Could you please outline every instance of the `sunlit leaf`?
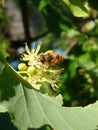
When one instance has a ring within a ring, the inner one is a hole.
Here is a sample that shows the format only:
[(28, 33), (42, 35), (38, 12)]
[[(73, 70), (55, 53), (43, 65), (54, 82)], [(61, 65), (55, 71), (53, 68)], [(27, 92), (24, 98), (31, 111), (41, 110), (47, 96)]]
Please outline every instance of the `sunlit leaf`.
[(84, 17), (88, 15), (86, 8), (85, 8), (80, 0), (73, 0), (75, 1), (71, 0), (62, 0), (69, 8), (71, 12), (72, 12), (74, 16), (79, 17)]
[(47, 4), (48, 3), (44, 0), (41, 0), (39, 4), (38, 9), (40, 11), (42, 11)]
[(0, 106), (0, 112), (6, 112), (7, 110), (1, 103)]

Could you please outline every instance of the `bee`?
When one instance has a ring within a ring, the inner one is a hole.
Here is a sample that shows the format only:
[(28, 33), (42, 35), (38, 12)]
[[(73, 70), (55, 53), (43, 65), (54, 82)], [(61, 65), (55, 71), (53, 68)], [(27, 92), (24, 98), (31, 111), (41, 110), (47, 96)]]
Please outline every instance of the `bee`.
[(42, 53), (39, 55), (39, 59), (43, 64), (47, 64), (52, 66), (59, 65), (64, 59), (64, 57), (62, 55), (54, 53), (54, 51), (52, 50), (50, 50), (44, 53)]

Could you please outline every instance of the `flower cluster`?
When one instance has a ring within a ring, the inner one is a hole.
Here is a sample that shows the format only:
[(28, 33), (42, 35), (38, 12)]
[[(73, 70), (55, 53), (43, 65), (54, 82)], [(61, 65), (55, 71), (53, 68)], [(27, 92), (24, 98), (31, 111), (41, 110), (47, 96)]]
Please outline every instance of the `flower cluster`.
[[(52, 53), (47, 54), (47, 52), (39, 54), (38, 52), (39, 52), (41, 45), (42, 44), (38, 44), (37, 48), (36, 49), (32, 49), (30, 52), (30, 50), (27, 44), (26, 43), (25, 49), (27, 54), (23, 54), (21, 60), (25, 62), (20, 63), (18, 66), (19, 72), (23, 77), (26, 80), (32, 85), (32, 87), (36, 89), (36, 90), (40, 90), (41, 86), (43, 82), (46, 82), (50, 84), (53, 90), (55, 90), (57, 88), (57, 84), (56, 84), (60, 79), (60, 73), (61, 73), (63, 69), (60, 68), (56, 65), (50, 65), (49, 63), (52, 57), (53, 60), (53, 55), (56, 59), (58, 58), (59, 61), (59, 58), (56, 56), (58, 55), (54, 53), (50, 54)], [(49, 62), (44, 62), (44, 64), (41, 59), (41, 58), (45, 61), (45, 60)]]

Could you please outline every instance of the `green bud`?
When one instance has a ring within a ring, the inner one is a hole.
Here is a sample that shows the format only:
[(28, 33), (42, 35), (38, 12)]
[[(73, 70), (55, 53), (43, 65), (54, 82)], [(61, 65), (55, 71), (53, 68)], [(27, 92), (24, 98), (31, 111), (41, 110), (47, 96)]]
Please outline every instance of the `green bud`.
[(20, 63), (18, 66), (19, 71), (25, 71), (27, 68), (26, 64), (24, 63)]
[(35, 67), (31, 66), (29, 67), (28, 67), (27, 71), (30, 75), (35, 74), (36, 74), (37, 71)]

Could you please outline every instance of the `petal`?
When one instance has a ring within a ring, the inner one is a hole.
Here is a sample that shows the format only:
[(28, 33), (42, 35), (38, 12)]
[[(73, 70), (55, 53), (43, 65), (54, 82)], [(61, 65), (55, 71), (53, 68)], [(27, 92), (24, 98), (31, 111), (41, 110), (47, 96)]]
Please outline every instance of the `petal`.
[(40, 42), (37, 47), (35, 53), (37, 55), (41, 47), (41, 44), (43, 43)]
[(32, 53), (31, 52), (27, 44), (28, 43), (24, 43), (26, 44), (25, 49), (28, 54)]

